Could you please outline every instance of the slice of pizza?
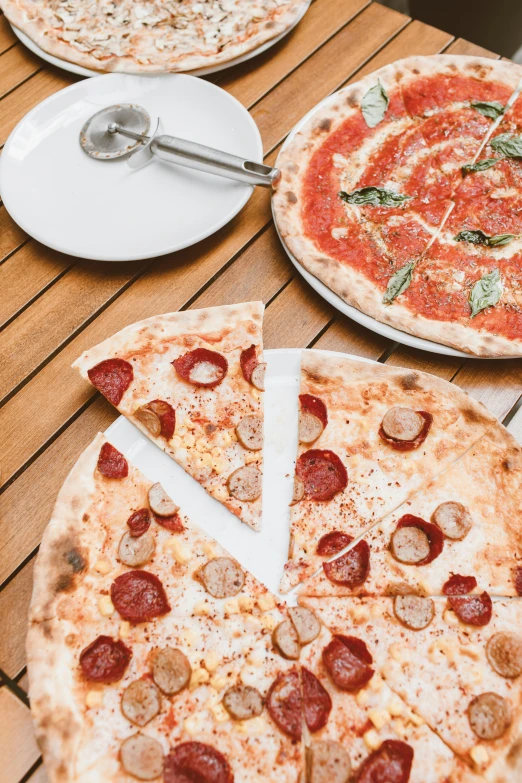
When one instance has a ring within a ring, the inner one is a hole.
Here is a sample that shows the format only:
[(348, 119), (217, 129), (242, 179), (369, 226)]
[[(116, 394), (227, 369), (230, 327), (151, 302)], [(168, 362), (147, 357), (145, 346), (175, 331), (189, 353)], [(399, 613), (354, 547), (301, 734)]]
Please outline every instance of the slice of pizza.
[(349, 629), (350, 636), (331, 634), (324, 626), (317, 640), (304, 651), (301, 658), (304, 684), (312, 677), (319, 682), (325, 693), (316, 701), (315, 718), (320, 727), (314, 734), (308, 736), (307, 757), (308, 783), (345, 783), (349, 780), (374, 782), (397, 780), (406, 783), (479, 783), (484, 779), (472, 771), (406, 703), (387, 684), (373, 666), (372, 654), (367, 644)]
[[(325, 557), (321, 572), (300, 585), (300, 595), (383, 595), (406, 589), (427, 596), (457, 593), (480, 593), (484, 591), (497, 596), (516, 596), (522, 592), (522, 530), (520, 518), (520, 499), (522, 492), (522, 449), (504, 427), (497, 425), (491, 429), (459, 459), (390, 514), (339, 558)], [(368, 565), (363, 571), (360, 566), (364, 559)]]
[[(297, 633), (270, 593), (215, 544), (182, 516), (158, 484), (153, 484), (100, 434), (80, 457), (61, 490), (36, 562), (27, 647), (32, 710), (50, 781), (85, 783), (95, 780), (153, 780), (163, 776), (163, 783), (176, 783), (181, 779), (253, 783), (262, 780), (295, 783), (302, 765), (302, 713), (295, 651), (289, 649), (289, 637), (299, 656)], [(213, 768), (218, 778), (207, 777)]]
[[(452, 384), (422, 373), (305, 350), (302, 356), (298, 455), (296, 464), (294, 498), (290, 513), (291, 529), (290, 553), (281, 585), (281, 590), (286, 591), (321, 568), (324, 558), (346, 547), (455, 461), (497, 421), (482, 406)], [(368, 568), (367, 556), (363, 554), (361, 568), (363, 572)]]
[(261, 301), (199, 310), (190, 310), (153, 317), (129, 326), (83, 354), (73, 366), (148, 437), (174, 459), (214, 497), (254, 530), (260, 530), (262, 513), (262, 476), (264, 363), (262, 352), (262, 327), (263, 305)]
[[(512, 598), (490, 600), (486, 593), (480, 596), (455, 595), (444, 599), (402, 593), (392, 598), (300, 598), (303, 605), (311, 609), (335, 636), (337, 648), (348, 636), (348, 654), (342, 651), (344, 664), (331, 667), (359, 683), (373, 670), (382, 676), (389, 687), (458, 755), (486, 780), (492, 783), (517, 783), (522, 773), (522, 602)], [(362, 651), (367, 649), (372, 657), (371, 661)]]

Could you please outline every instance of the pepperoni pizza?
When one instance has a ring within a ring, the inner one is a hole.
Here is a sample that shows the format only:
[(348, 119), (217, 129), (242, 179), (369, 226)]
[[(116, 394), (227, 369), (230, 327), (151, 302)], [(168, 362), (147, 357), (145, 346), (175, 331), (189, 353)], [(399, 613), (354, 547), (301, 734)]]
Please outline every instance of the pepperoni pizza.
[(385, 67), (327, 98), (299, 127), (284, 146), (276, 163), (283, 174), (272, 203), (280, 236), (295, 259), (345, 301), (378, 320), (418, 336), (482, 356), (519, 356), (522, 352), (522, 244), (518, 203), (522, 197), (520, 174), (522, 147), (520, 124), (522, 100), (517, 98), (522, 69), (514, 64), (481, 58), (442, 55), (406, 59)]
[(259, 530), (261, 525), (263, 418), (262, 392), (264, 388), (265, 365), (262, 354), (262, 302), (186, 311), (156, 316), (129, 326), (84, 353), (73, 366), (148, 437), (174, 459), (214, 497), (253, 529)]

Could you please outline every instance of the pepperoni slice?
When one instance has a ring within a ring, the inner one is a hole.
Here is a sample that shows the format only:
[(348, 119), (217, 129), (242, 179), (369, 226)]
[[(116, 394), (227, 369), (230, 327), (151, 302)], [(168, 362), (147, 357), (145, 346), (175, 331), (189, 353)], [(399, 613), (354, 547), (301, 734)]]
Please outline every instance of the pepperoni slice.
[(415, 439), (410, 441), (396, 439), (387, 435), (382, 425), (379, 430), (379, 436), (394, 449), (400, 451), (407, 452), (418, 448), (425, 440), (431, 427), (433, 421), (433, 417), (430, 413), (423, 411), (416, 411), (425, 421), (424, 425)]
[(352, 588), (358, 587), (364, 583), (369, 575), (370, 567), (370, 549), (368, 544), (365, 540), (361, 540), (357, 545), (340, 557), (332, 561), (323, 563), (323, 569), (326, 576), (332, 583)]
[(140, 623), (165, 614), (169, 612), (171, 608), (161, 581), (152, 573), (141, 570), (134, 570), (122, 574), (115, 579), (111, 587), (111, 601), (123, 619), (135, 624)]
[(336, 454), (329, 450), (312, 449), (301, 454), (297, 461), (296, 468), (296, 476), (303, 482), (305, 494), (309, 499), (320, 501), (330, 500), (339, 492), (343, 491), (347, 487), (348, 477), (346, 468)]
[(271, 686), (267, 695), (266, 704), (269, 714), (281, 731), (295, 740), (300, 740), (302, 735), (302, 700), (299, 675), (296, 669), (292, 669), (288, 672), (279, 674)]
[(298, 396), (302, 413), (308, 413), (314, 416), (320, 420), (324, 428), (326, 428), (328, 421), (327, 409), (325, 403), (318, 397), (308, 394), (302, 394)]
[(249, 348), (242, 350), (240, 357), (240, 364), (244, 378), (248, 383), (252, 383), (252, 374), (257, 365), (259, 364), (256, 351), (256, 347), (253, 343)]
[(113, 479), (124, 478), (128, 476), (128, 463), (124, 456), (113, 446), (107, 442), (103, 444), (98, 457), (97, 468), (99, 472), (107, 478)]
[(100, 635), (80, 653), (80, 665), (84, 678), (90, 681), (102, 683), (113, 683), (119, 681), (123, 676), (132, 656), (131, 650), (120, 640), (113, 640), (110, 636)]
[(223, 355), (205, 348), (198, 348), (183, 355), (172, 362), (175, 369), (179, 376), (189, 383), (197, 387), (210, 388), (214, 388), (222, 382), (228, 371), (228, 361)]
[(448, 596), (463, 595), (470, 593), (476, 588), (477, 584), (476, 578), (472, 576), (463, 576), (456, 574), (452, 574), (450, 578), (445, 582), (442, 588), (443, 594)]
[(458, 617), (461, 622), (475, 626), (485, 626), (490, 622), (492, 615), (492, 602), (488, 593), (484, 591), (481, 595), (463, 596), (453, 596), (449, 598), (449, 604)]
[(192, 741), (182, 743), (171, 749), (164, 762), (163, 778), (165, 783), (234, 783), (234, 777), (229, 764), (225, 756), (213, 747), (202, 742)]
[(148, 529), (151, 523), (151, 515), (149, 510), (145, 508), (136, 511), (128, 518), (127, 523), (131, 536), (136, 537), (142, 536)]
[(359, 769), (355, 779), (356, 783), (409, 783), (414, 754), (413, 747), (399, 740), (385, 740), (378, 750), (372, 752), (365, 760)]
[(374, 670), (370, 665), (373, 660), (364, 642), (354, 637), (349, 637), (337, 634), (324, 649), (322, 655), (323, 662), (333, 682), (339, 689), (352, 692), (358, 691), (367, 684), (374, 674)]
[(397, 529), (408, 527), (416, 527), (425, 533), (428, 539), (430, 552), (426, 557), (414, 564), (419, 566), (428, 564), (438, 557), (442, 553), (444, 540), (442, 532), (437, 526), (418, 517), (410, 514), (405, 514), (399, 520), (397, 524)]
[(327, 409), (323, 401), (315, 396), (307, 394), (303, 394), (299, 396), (300, 407), (299, 418), (299, 441), (305, 443), (311, 443), (316, 440), (321, 435), (328, 423)]
[(133, 380), (133, 368), (131, 364), (123, 359), (113, 358), (101, 362), (88, 370), (87, 374), (90, 381), (113, 405), (117, 406), (120, 402), (125, 392)]
[(178, 513), (174, 514), (175, 515), (165, 517), (153, 514), (155, 521), (161, 526), (173, 533), (178, 533), (183, 532), (185, 528)]
[(517, 595), (522, 596), (522, 566), (515, 567), (514, 576), (514, 580), (515, 588)]
[(304, 718), (309, 731), (313, 733), (318, 731), (324, 727), (327, 723), (332, 706), (332, 702), (331, 697), (315, 675), (307, 669), (302, 666), (301, 673), (302, 682), (303, 702)]
[(345, 548), (354, 538), (340, 531), (333, 531), (322, 536), (318, 543), (316, 551), (317, 555), (322, 556), (328, 556), (333, 555)]

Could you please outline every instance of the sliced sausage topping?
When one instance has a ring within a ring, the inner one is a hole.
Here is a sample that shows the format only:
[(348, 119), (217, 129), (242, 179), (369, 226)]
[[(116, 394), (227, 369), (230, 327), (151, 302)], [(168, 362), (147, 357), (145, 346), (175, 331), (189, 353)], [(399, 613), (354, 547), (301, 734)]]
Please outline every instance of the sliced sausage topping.
[(492, 614), (492, 602), (488, 593), (484, 591), (481, 595), (461, 596), (451, 596), (448, 600), (450, 606), (456, 614), (461, 622), (467, 624), (477, 626), (485, 626), (490, 622)]
[(347, 783), (351, 778), (352, 767), (349, 754), (339, 742), (325, 740), (313, 742), (306, 752), (306, 764), (307, 770), (306, 783)]
[(298, 606), (293, 607), (288, 607), (288, 613), (292, 623), (297, 633), (299, 644), (304, 646), (316, 639), (320, 632), (321, 625), (315, 614), (309, 608)]
[(396, 595), (394, 599), (394, 613), (397, 618), (403, 625), (412, 630), (421, 630), (427, 627), (431, 623), (435, 612), (433, 599), (412, 594), (407, 595)]
[(332, 583), (352, 588), (362, 585), (366, 580), (370, 571), (370, 549), (368, 544), (365, 540), (361, 540), (357, 545), (335, 560), (323, 563), (323, 569), (326, 576)]
[(118, 556), (121, 562), (128, 566), (134, 568), (145, 565), (153, 557), (155, 550), (155, 541), (153, 536), (149, 531), (138, 537), (132, 536), (131, 532), (126, 532), (120, 541), (118, 548)]
[[(410, 451), (419, 447), (425, 440), (431, 427), (433, 419), (432, 415), (424, 411), (416, 411), (406, 408), (395, 407), (389, 410), (384, 417), (379, 430), (380, 437), (396, 450), (401, 451)], [(417, 433), (414, 438), (408, 439), (413, 433)], [(424, 423), (420, 426), (421, 421)]]
[(307, 669), (302, 666), (301, 673), (304, 715), (305, 722), (310, 732), (313, 733), (323, 728), (327, 723), (332, 706), (332, 702), (331, 697), (315, 675)]
[(316, 551), (317, 555), (322, 556), (330, 556), (335, 554), (345, 548), (354, 539), (347, 534), (340, 531), (333, 531), (322, 536), (318, 543)]
[(392, 535), (390, 549), (393, 556), (398, 561), (406, 564), (425, 565), (433, 561), (443, 551), (443, 536), (441, 530), (435, 525), (411, 514), (405, 514), (399, 519), (396, 530)]
[(293, 505), (300, 501), (304, 496), (304, 483), (298, 478), (294, 476), (294, 481), (292, 501), (290, 505)]
[(260, 715), (263, 709), (263, 700), (261, 695), (258, 690), (253, 687), (245, 685), (238, 685), (227, 690), (223, 698), (223, 705), (233, 720), (247, 720)]
[(335, 685), (340, 689), (352, 692), (358, 691), (367, 684), (374, 674), (374, 670), (370, 665), (373, 660), (364, 642), (354, 637), (349, 637), (342, 635), (335, 635), (332, 640), (323, 650), (322, 659), (326, 669)]
[(363, 762), (356, 775), (356, 783), (409, 783), (414, 754), (413, 748), (406, 743), (399, 740), (388, 740), (383, 742), (378, 750), (373, 751)]
[(337, 493), (342, 491), (346, 488), (348, 481), (348, 475), (345, 467), (337, 455), (329, 450), (312, 449), (300, 455), (296, 464), (296, 476), (303, 482), (306, 498), (318, 501), (331, 500)]
[(120, 402), (125, 392), (133, 380), (133, 368), (131, 364), (123, 359), (113, 358), (101, 362), (88, 370), (87, 374), (90, 381), (113, 405), (117, 406)]
[(213, 388), (220, 384), (226, 375), (228, 370), (228, 361), (223, 355), (205, 348), (198, 348), (183, 355), (176, 359), (172, 363), (178, 375), (186, 381), (197, 387), (209, 388)]
[(307, 394), (303, 394), (299, 396), (300, 408), (298, 434), (299, 441), (308, 444), (316, 440), (322, 433), (327, 425), (328, 419), (326, 406), (322, 400), (312, 395)]
[(243, 376), (248, 383), (252, 383), (251, 379), (253, 371), (258, 365), (256, 346), (253, 344), (246, 349), (242, 350), (240, 357), (240, 365), (242, 370)]
[(519, 676), (522, 672), (522, 636), (513, 632), (498, 632), (491, 637), (488, 642), (486, 648), (487, 657), (493, 669), (501, 676), (507, 678), (514, 678)]
[(261, 362), (256, 366), (252, 372), (251, 377), (251, 382), (254, 387), (260, 391), (265, 391), (265, 382), (266, 368), (267, 366), (265, 362)]
[(163, 749), (159, 742), (147, 736), (137, 733), (123, 741), (120, 750), (120, 758), (122, 766), (126, 772), (141, 780), (153, 780), (161, 775), (163, 770)]
[(163, 693), (170, 695), (178, 693), (188, 686), (191, 678), (192, 671), (190, 663), (186, 656), (179, 649), (175, 649), (168, 647), (160, 649), (155, 655), (152, 664), (152, 676), (154, 681)]
[(247, 502), (254, 501), (261, 495), (262, 487), (262, 475), (259, 469), (254, 465), (247, 465), (237, 469), (229, 476), (227, 484), (230, 495), (240, 501)]
[(245, 577), (244, 573), (236, 561), (229, 557), (219, 557), (209, 561), (198, 570), (197, 575), (208, 593), (215, 598), (227, 598), (235, 596), (243, 588), (245, 581)]
[(111, 601), (123, 619), (135, 624), (147, 621), (170, 612), (171, 608), (161, 581), (154, 574), (140, 570), (134, 570), (122, 574), (115, 579), (111, 587)]
[(299, 675), (296, 669), (292, 669), (288, 672), (279, 674), (271, 686), (267, 695), (266, 704), (269, 714), (281, 731), (295, 740), (300, 740), (302, 735), (302, 700)]
[(181, 743), (173, 748), (164, 760), (164, 783), (234, 783), (234, 777), (227, 759), (218, 750), (211, 746), (197, 741)]
[(160, 483), (155, 483), (150, 488), (148, 492), (148, 498), (150, 507), (154, 514), (161, 517), (170, 517), (176, 514), (179, 510), (179, 506), (177, 506), (167, 494)]
[(100, 635), (81, 652), (79, 661), (83, 676), (89, 681), (103, 683), (113, 683), (119, 681), (123, 676), (132, 656), (131, 650), (120, 640), (113, 640), (110, 636)]
[(148, 723), (160, 712), (161, 704), (159, 691), (153, 683), (146, 679), (139, 679), (129, 684), (123, 693), (121, 703), (121, 708), (124, 715), (131, 722), (141, 727), (145, 726)]
[(252, 415), (246, 415), (239, 423), (235, 431), (240, 444), (245, 448), (252, 451), (262, 450), (263, 446), (263, 421), (260, 416)]
[(128, 476), (128, 463), (124, 456), (113, 446), (107, 442), (102, 445), (97, 462), (97, 468), (100, 473), (107, 478), (114, 479), (124, 478)]
[(159, 437), (160, 435), (167, 440), (171, 439), (175, 430), (175, 411), (169, 403), (161, 400), (154, 400), (142, 406), (135, 411), (134, 415), (147, 429), (153, 437)]
[(445, 582), (442, 588), (443, 595), (464, 595), (469, 593), (477, 587), (477, 579), (473, 576), (464, 576), (457, 574), (452, 574), (450, 578)]
[(127, 523), (131, 536), (136, 537), (142, 536), (149, 528), (151, 523), (151, 515), (148, 509), (143, 508), (136, 511), (128, 518)]
[(460, 503), (453, 501), (448, 501), (439, 505), (432, 514), (431, 521), (440, 528), (444, 536), (452, 540), (461, 540), (468, 534), (473, 524), (471, 516), (465, 506)]
[(280, 623), (274, 630), (272, 636), (273, 643), (282, 656), (288, 659), (295, 660), (299, 659), (300, 650), (300, 646), (297, 632), (293, 625), (288, 619)]
[(508, 702), (501, 696), (492, 692), (488, 692), (475, 697), (470, 703), (468, 709), (468, 718), (470, 726), (473, 731), (480, 739), (487, 740), (493, 740), (502, 736), (511, 724), (511, 711)]

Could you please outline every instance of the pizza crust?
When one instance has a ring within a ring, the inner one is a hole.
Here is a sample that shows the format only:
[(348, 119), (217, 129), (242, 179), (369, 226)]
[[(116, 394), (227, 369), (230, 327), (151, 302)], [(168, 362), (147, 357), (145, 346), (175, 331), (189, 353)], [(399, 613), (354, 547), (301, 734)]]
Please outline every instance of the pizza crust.
[[(141, 25), (138, 17), (139, 28), (138, 41), (131, 52), (121, 55), (110, 51), (110, 37), (108, 32), (99, 34), (96, 44), (101, 52), (99, 57), (80, 49), (58, 37), (57, 28), (53, 27), (47, 19), (43, 10), (47, 11), (48, 0), (1, 0), (0, 6), (11, 23), (31, 38), (41, 49), (58, 58), (86, 68), (102, 72), (148, 73), (190, 71), (227, 63), (252, 51), (288, 30), (303, 15), (309, 4), (309, 0), (285, 0), (281, 5), (263, 0), (256, 4), (253, 0), (248, 4), (258, 6), (262, 15), (260, 19), (253, 18), (246, 29), (234, 30), (225, 38), (221, 48), (219, 42), (205, 50), (205, 40), (194, 39), (188, 42), (181, 36), (178, 42), (178, 48), (169, 53), (155, 45), (155, 39), (164, 28), (165, 23), (162, 3), (157, 0), (155, 10), (160, 15), (158, 27), (154, 25)], [(151, 5), (144, 2), (139, 7), (145, 10)], [(62, 14), (67, 14), (67, 4), (63, 5)], [(137, 2), (128, 2), (129, 7), (137, 6)], [(122, 25), (121, 31), (130, 29)], [(182, 7), (190, 4), (177, 3)], [(88, 16), (84, 24), (91, 21)]]
[(397, 87), (401, 80), (406, 81), (421, 73), (427, 74), (443, 72), (449, 74), (457, 70), (483, 80), (500, 78), (515, 88), (522, 72), (520, 66), (507, 62), (453, 55), (440, 55), (433, 57), (413, 57), (388, 65), (339, 91), (320, 103), (281, 150), (276, 165), (283, 174), (272, 199), (274, 216), (281, 239), (295, 260), (338, 295), (349, 305), (385, 324), (419, 337), (446, 345), (469, 354), (486, 357), (503, 357), (522, 355), (522, 338), (513, 340), (484, 331), (479, 331), (464, 323), (448, 322), (429, 319), (413, 312), (398, 300), (389, 305), (382, 303), (383, 292), (365, 275), (332, 257), (319, 252), (313, 240), (305, 234), (301, 218), (303, 175), (314, 153), (341, 124), (359, 111), (362, 98), (378, 79), (386, 90)]

